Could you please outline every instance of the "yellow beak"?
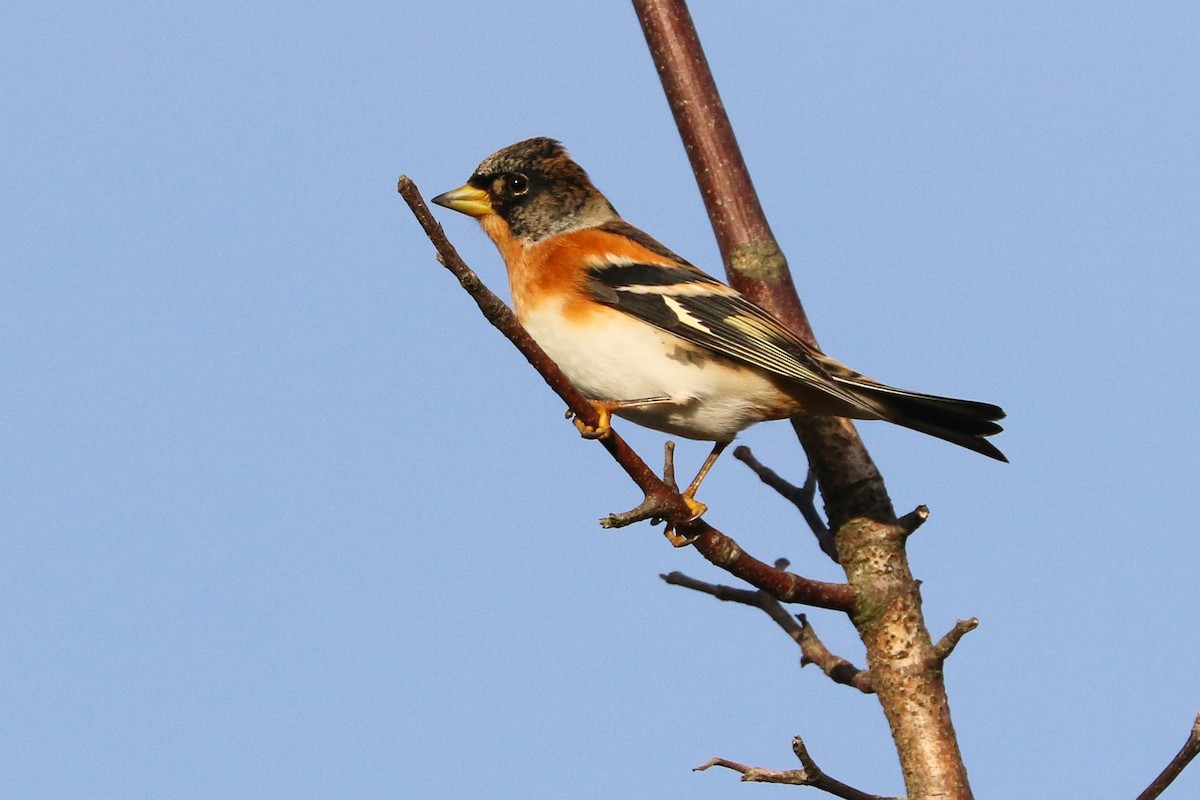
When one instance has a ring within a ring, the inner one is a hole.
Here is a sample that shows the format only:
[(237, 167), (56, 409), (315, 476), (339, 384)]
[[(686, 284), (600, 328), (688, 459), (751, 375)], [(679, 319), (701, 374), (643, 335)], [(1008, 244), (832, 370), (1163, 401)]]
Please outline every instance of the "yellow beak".
[(434, 203), (473, 217), (480, 217), (494, 212), (488, 193), (483, 190), (468, 184), (440, 195), (432, 199)]

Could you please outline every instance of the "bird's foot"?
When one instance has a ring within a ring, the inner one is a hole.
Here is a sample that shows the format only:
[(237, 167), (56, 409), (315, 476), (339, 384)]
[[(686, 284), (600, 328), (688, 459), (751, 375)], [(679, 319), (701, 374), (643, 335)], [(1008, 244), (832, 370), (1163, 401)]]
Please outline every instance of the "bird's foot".
[(686, 521), (691, 522), (698, 519), (707, 512), (708, 508), (704, 503), (697, 501), (691, 494), (685, 493), (682, 496), (685, 503), (693, 515)]
[(582, 420), (570, 409), (566, 412), (566, 417), (570, 419), (584, 439), (602, 439), (611, 434), (611, 419), (612, 409), (611, 404), (594, 401), (590, 401), (598, 416), (598, 421), (595, 426), (587, 424)]
[(566, 415), (573, 423), (583, 438), (592, 439), (602, 439), (608, 436), (611, 430), (611, 417), (613, 413), (622, 410), (672, 402), (671, 398), (664, 396), (628, 400), (588, 400), (589, 404), (596, 410), (599, 419), (597, 425), (593, 426), (582, 421), (571, 409), (567, 410)]

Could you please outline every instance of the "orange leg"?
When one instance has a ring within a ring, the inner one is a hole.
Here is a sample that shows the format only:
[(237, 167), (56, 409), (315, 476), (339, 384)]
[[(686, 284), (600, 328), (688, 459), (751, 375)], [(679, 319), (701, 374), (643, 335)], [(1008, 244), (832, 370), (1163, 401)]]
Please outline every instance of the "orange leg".
[(688, 487), (681, 493), (688, 506), (693, 512), (693, 519), (697, 519), (707, 511), (707, 506), (695, 499), (695, 494), (701, 483), (714, 465), (717, 459), (730, 443), (729, 441), (714, 443), (714, 447), (702, 465), (699, 471)]
[[(681, 494), (688, 507), (692, 512), (691, 521), (700, 518), (707, 510), (707, 506), (696, 500), (694, 496), (701, 483), (711, 469), (722, 452), (731, 442), (714, 442), (714, 447), (689, 486)], [(663, 532), (673, 546), (678, 547), (686, 546), (692, 543), (692, 539), (676, 533), (673, 526), (669, 524)]]

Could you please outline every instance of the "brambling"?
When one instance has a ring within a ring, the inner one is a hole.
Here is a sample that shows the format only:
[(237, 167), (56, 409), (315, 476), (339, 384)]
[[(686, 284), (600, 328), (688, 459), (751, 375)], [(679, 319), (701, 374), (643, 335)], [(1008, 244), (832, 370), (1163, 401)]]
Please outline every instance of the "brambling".
[(505, 148), (484, 159), (464, 186), (434, 198), (432, 202), (476, 218), (505, 260), (515, 315), (539, 345), (598, 410), (601, 425), (593, 430), (575, 420), (584, 436), (605, 436), (611, 414), (677, 436), (716, 443), (700, 472), (683, 494), (697, 516), (705, 510), (693, 495), (719, 455), (740, 431), (755, 423), (806, 414), (884, 420), (952, 442), (1001, 461), (1008, 459), (984, 438), (1000, 432), (1004, 412), (996, 405), (911, 392), (878, 383), (831, 359), (732, 288), (705, 273), (623, 219), (558, 141), (536, 137)]

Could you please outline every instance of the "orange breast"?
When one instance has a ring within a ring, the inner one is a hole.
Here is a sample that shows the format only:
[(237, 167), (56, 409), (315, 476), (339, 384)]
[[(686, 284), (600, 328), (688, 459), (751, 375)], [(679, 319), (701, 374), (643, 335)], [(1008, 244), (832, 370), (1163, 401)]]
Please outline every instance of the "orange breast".
[(594, 228), (584, 229), (554, 236), (538, 242), (528, 242), (512, 236), (506, 223), (497, 216), (487, 216), (480, 221), (484, 229), (496, 244), (506, 264), (514, 306), (519, 316), (545, 302), (564, 302), (563, 315), (569, 318), (587, 314), (586, 285), (588, 269), (608, 257), (645, 263), (677, 266), (678, 264), (623, 236)]

